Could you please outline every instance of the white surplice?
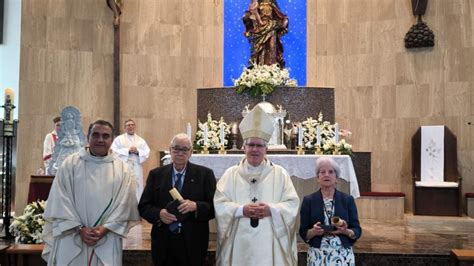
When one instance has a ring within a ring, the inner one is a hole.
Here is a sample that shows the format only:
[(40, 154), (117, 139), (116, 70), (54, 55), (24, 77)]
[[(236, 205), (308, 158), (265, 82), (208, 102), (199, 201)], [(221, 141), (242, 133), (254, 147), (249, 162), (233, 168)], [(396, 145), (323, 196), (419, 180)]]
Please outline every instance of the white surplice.
[(43, 161), (45, 169), (45, 171), (47, 167), (48, 169), (48, 165), (51, 160), (53, 152), (54, 152), (55, 143), (57, 139), (58, 138), (57, 133), (54, 129), (52, 132), (48, 133), (45, 137), (43, 145)]
[[(299, 206), (299, 199), (290, 177), (285, 169), (266, 160), (258, 167), (252, 169), (244, 158), (239, 165), (228, 169), (218, 181), (214, 198), (215, 215), (217, 221), (218, 245), (216, 253), (216, 259), (217, 265), (257, 265), (261, 266), (272, 265), (297, 265), (296, 226), (296, 222)], [(241, 216), (242, 206), (251, 203), (254, 198), (259, 202), (269, 204), (272, 216), (260, 219), (257, 228), (251, 227), (249, 218)]]
[[(150, 153), (150, 149), (145, 140), (136, 134), (132, 135), (125, 133), (114, 139), (111, 148), (118, 156), (121, 160), (128, 163), (130, 171), (132, 172), (135, 178), (137, 184), (136, 195), (138, 202), (143, 192), (144, 185), (143, 184), (143, 170), (142, 165), (148, 158)], [(137, 149), (139, 154), (130, 154), (129, 149), (134, 145)]]
[[(135, 183), (132, 178), (125, 163), (117, 159), (111, 154), (104, 157), (96, 157), (91, 155), (87, 149), (82, 149), (81, 151), (70, 156), (66, 159), (58, 171), (54, 180), (45, 209), (44, 216), (46, 223), (43, 229), (43, 238), (45, 245), (42, 256), (50, 265), (88, 265), (90, 260), (92, 265), (122, 265), (122, 238), (126, 237), (129, 229), (140, 221), (135, 194)], [(94, 246), (87, 246), (81, 239), (79, 232), (80, 226), (93, 227), (100, 225), (105, 227), (110, 231)]]

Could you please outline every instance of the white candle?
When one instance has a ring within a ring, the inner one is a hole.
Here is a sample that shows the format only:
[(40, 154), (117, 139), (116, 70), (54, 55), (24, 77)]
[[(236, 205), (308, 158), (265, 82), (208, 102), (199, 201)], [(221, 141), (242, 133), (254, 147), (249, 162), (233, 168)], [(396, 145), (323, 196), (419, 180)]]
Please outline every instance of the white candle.
[(186, 128), (186, 132), (188, 136), (192, 139), (192, 134), (191, 136), (192, 132), (192, 128), (190, 123), (188, 121)]
[(299, 127), (298, 128), (298, 146), (302, 146), (303, 142), (303, 131), (301, 126)]
[(235, 135), (238, 134), (238, 126), (237, 122), (234, 122), (232, 126), (231, 133)]
[(224, 125), (222, 123), (220, 126), (220, 141), (222, 146), (224, 145), (225, 135), (224, 129)]
[(208, 128), (207, 123), (204, 128), (204, 145), (207, 146), (208, 144)]
[(338, 123), (335, 123), (335, 143), (337, 144), (339, 141), (339, 127)]
[(321, 131), (320, 126), (317, 126), (317, 143), (315, 144), (320, 145), (321, 145)]

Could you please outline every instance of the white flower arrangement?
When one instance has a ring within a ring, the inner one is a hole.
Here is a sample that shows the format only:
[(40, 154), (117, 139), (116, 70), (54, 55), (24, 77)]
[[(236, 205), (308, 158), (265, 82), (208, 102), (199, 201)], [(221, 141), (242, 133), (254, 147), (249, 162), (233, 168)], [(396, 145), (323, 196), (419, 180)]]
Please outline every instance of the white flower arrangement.
[(221, 143), (221, 124), (224, 131), (224, 147), (228, 146), (229, 140), (228, 142), (230, 131), (230, 125), (227, 124), (222, 117), (219, 121), (212, 119), (212, 116), (209, 112), (207, 116), (207, 121), (201, 123), (198, 119), (198, 126), (199, 128), (196, 133), (195, 142), (195, 149), (201, 149), (205, 146), (204, 136), (205, 138), (206, 124), (207, 126), (207, 145), (209, 150), (215, 150), (220, 149)]
[(297, 82), (295, 79), (291, 79), (289, 75), (289, 70), (285, 68), (283, 69), (278, 66), (278, 64), (266, 65), (259, 65), (252, 63), (249, 67), (243, 69), (243, 71), (238, 79), (234, 80), (234, 85), (236, 88), (236, 92), (239, 93), (248, 92), (251, 96), (256, 97), (260, 95), (267, 95), (273, 92), (274, 87), (279, 86), (297, 86)]
[(30, 203), (26, 206), (22, 215), (14, 218), (14, 220), (9, 228), (10, 232), (15, 236), (15, 240), (17, 243), (28, 244), (38, 244), (43, 242), (42, 237), (43, 227), (45, 223), (43, 216), (44, 210), (46, 203), (45, 201), (38, 201)]
[[(323, 121), (323, 114), (320, 112), (318, 115), (318, 119), (316, 120), (311, 117), (301, 123), (303, 132), (303, 142), (306, 150), (315, 150), (317, 143), (317, 129), (319, 126), (320, 134), (320, 146), (323, 154), (332, 154), (336, 148), (342, 154), (352, 155), (352, 145), (346, 142), (345, 138), (341, 138), (336, 144), (335, 141), (335, 125), (327, 121)], [(352, 133), (347, 130), (339, 130), (338, 134), (341, 137), (349, 137)]]

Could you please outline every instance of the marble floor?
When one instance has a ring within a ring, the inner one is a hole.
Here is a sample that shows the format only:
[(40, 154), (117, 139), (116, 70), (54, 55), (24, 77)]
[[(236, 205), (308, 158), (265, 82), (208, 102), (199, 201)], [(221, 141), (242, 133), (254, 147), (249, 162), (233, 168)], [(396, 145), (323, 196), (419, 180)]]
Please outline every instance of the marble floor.
[[(417, 216), (406, 214), (403, 220), (388, 221), (366, 220), (361, 220), (361, 225), (363, 229), (362, 236), (355, 245), (354, 249), (356, 254), (393, 254), (418, 255), (437, 255), (448, 256), (451, 249), (474, 249), (474, 218), (465, 217)], [(133, 251), (150, 251), (150, 235), (151, 225), (144, 220), (141, 224), (133, 228), (128, 237), (124, 242), (124, 250)], [(209, 247), (209, 251), (215, 251), (215, 241), (216, 237), (215, 233), (211, 233)], [(298, 244), (298, 248), (300, 252), (306, 252), (306, 246), (301, 240)]]

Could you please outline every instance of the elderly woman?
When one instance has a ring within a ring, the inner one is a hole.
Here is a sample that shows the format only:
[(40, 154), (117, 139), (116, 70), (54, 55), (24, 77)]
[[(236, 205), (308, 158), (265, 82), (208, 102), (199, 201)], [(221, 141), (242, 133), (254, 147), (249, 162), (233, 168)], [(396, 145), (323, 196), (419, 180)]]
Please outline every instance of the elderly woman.
[(358, 218), (357, 209), (353, 197), (337, 190), (336, 187), (336, 180), (340, 173), (340, 169), (337, 163), (331, 158), (321, 157), (316, 162), (316, 167), (317, 181), (320, 185), (321, 189), (309, 195), (304, 197), (300, 211), (301, 219), (299, 233), (305, 242), (309, 244), (307, 259), (307, 265), (355, 265), (355, 259), (352, 246), (361, 235), (361, 229)]

